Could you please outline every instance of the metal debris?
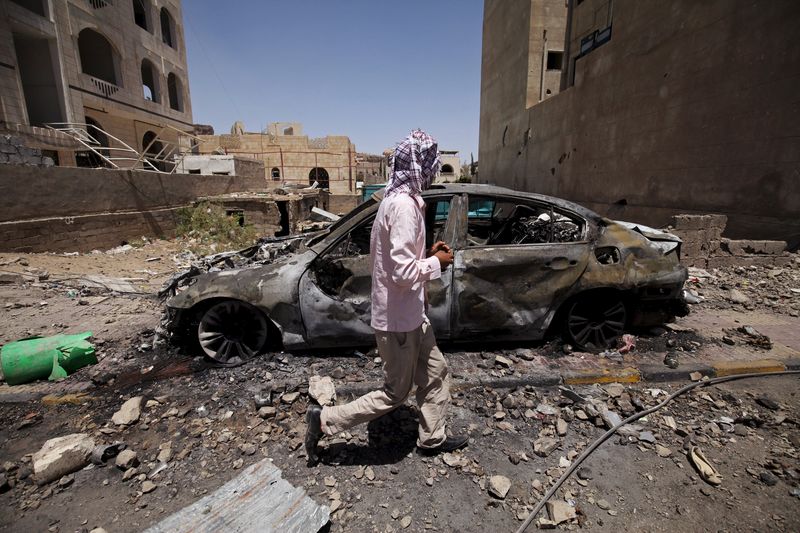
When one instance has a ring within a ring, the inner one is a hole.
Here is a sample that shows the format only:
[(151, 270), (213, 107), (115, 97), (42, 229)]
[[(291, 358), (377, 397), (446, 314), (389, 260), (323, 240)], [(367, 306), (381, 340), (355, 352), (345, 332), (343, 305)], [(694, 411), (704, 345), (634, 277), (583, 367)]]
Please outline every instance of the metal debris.
[(329, 507), (319, 505), (309, 498), (302, 489), (293, 486), (281, 477), (281, 470), (274, 466), (269, 459), (265, 459), (243, 470), (239, 475), (212, 493), (168, 517), (144, 532), (147, 533), (179, 533), (183, 532), (210, 533), (219, 531), (242, 532), (316, 532), (329, 521)]

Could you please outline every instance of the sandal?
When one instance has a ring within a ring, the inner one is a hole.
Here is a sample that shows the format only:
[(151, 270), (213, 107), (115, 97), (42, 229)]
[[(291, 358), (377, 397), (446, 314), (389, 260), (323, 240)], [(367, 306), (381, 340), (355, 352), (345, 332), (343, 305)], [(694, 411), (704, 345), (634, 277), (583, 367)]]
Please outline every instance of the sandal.
[(712, 485), (720, 485), (722, 481), (722, 477), (718, 472), (711, 464), (705, 456), (700, 448), (696, 446), (692, 446), (688, 451), (687, 456), (703, 480)]

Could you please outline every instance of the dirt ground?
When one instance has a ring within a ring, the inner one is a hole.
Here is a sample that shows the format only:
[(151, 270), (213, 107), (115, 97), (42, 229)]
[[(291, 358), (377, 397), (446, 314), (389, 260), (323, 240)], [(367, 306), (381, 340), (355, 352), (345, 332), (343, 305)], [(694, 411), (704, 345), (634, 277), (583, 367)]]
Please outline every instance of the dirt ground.
[[(712, 360), (800, 357), (800, 262), (784, 269), (748, 268), (694, 274), (689, 284), (704, 300), (672, 327), (637, 333), (637, 348), (631, 353), (588, 354), (571, 352), (557, 340), (522, 346), (445, 346), (454, 386), (450, 429), (471, 434), (467, 450), (435, 459), (415, 455), (416, 417), (414, 402), (364, 427), (323, 440), (323, 463), (308, 467), (302, 445), (309, 375), (332, 375), (342, 401), (380, 381), (381, 369), (374, 353), (267, 354), (237, 368), (216, 368), (182, 350), (153, 343), (161, 305), (153, 293), (185, 259), (180, 242), (157, 241), (127, 250), (72, 256), (48, 254), (0, 254), (0, 273), (25, 275), (25, 279), (0, 285), (0, 344), (28, 336), (92, 331), (100, 362), (60, 382), (0, 387), (0, 474), (9, 484), (0, 490), (0, 531), (139, 531), (216, 489), (248, 465), (268, 456), (293, 485), (303, 487), (316, 502), (332, 506), (331, 531), (514, 531), (570, 461), (604, 431), (603, 422), (593, 411), (600, 404), (624, 416), (655, 404), (683, 384), (593, 385), (574, 388), (587, 401), (575, 402), (554, 388), (502, 388), (503, 379), (599, 366), (661, 365), (669, 353), (685, 364)], [(745, 380), (695, 390), (638, 423), (641, 428), (605, 442), (555, 496), (577, 514), (559, 525), (560, 529), (654, 531), (800, 531), (798, 448), (798, 376)], [(121, 441), (137, 453), (141, 464), (127, 481), (115, 465), (91, 466), (42, 487), (32, 480), (30, 456), (49, 438), (79, 432), (90, 434), (99, 442)], [(717, 488), (701, 480), (683, 450), (698, 445), (724, 478)], [(145, 400), (140, 421), (126, 428), (112, 424), (111, 417), (126, 399), (141, 395)], [(81, 280), (87, 273), (128, 279), (135, 292), (117, 295), (101, 287), (87, 288)], [(771, 338), (772, 349), (753, 346), (736, 328), (748, 324)], [(270, 390), (275, 413), (260, 418), (253, 401)], [(489, 494), (493, 476), (506, 476), (511, 488), (503, 498)], [(537, 456), (533, 442), (553, 438), (555, 449)], [(157, 485), (149, 494), (141, 491), (145, 479)], [(172, 451), (166, 462), (156, 458), (166, 446)]]

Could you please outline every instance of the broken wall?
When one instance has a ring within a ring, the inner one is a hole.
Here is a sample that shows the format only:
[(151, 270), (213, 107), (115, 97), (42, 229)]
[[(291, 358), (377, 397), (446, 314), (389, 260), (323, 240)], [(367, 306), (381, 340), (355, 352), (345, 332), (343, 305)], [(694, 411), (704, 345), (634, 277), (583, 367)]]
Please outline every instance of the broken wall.
[(263, 179), (238, 176), (210, 176), (179, 174), (170, 175), (152, 172), (56, 167), (45, 168), (17, 166), (5, 166), (0, 181), (0, 251), (38, 252), (43, 251), (88, 251), (99, 248), (109, 248), (139, 237), (173, 237), (177, 221), (176, 212), (181, 207), (191, 205), (197, 197), (263, 189)]

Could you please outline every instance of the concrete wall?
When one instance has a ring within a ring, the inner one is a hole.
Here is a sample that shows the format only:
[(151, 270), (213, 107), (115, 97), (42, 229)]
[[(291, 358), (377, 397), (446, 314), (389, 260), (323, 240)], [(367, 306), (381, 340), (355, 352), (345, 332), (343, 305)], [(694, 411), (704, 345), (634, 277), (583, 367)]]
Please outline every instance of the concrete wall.
[(184, 155), (180, 160), (176, 169), (176, 173), (198, 173), (204, 175), (233, 175), (257, 178), (264, 180), (264, 166), (263, 162), (255, 160), (242, 158), (229, 155)]
[[(641, 2), (629, 0), (614, 2), (612, 40), (574, 62), (574, 86), (527, 110), (519, 102), (524, 61), (519, 57), (492, 65), (490, 60), (513, 44), (519, 19), (527, 15), (525, 2), (506, 2), (486, 14), (484, 44), (480, 142), (481, 181), (568, 198), (610, 216), (661, 227), (677, 213), (716, 213), (728, 215), (727, 233), (731, 238), (782, 239), (796, 247), (800, 234), (800, 190), (797, 171), (800, 160), (800, 42), (795, 38), (800, 24), (800, 3), (789, 0)], [(593, 31), (590, 24), (575, 24), (571, 48), (579, 43), (579, 33)], [(572, 15), (580, 21), (582, 9), (592, 10), (599, 1), (585, 0)], [(592, 22), (607, 23), (593, 11)]]
[[(264, 190), (264, 179), (235, 176), (208, 176), (181, 174), (169, 175), (149, 172), (55, 167), (47, 168), (5, 166), (0, 177), (0, 251), (86, 251), (98, 248), (108, 248), (141, 236), (172, 236), (176, 225), (175, 212), (179, 207), (190, 205), (198, 197), (245, 191)], [(58, 194), (43, 194), (43, 191), (58, 191)]]

